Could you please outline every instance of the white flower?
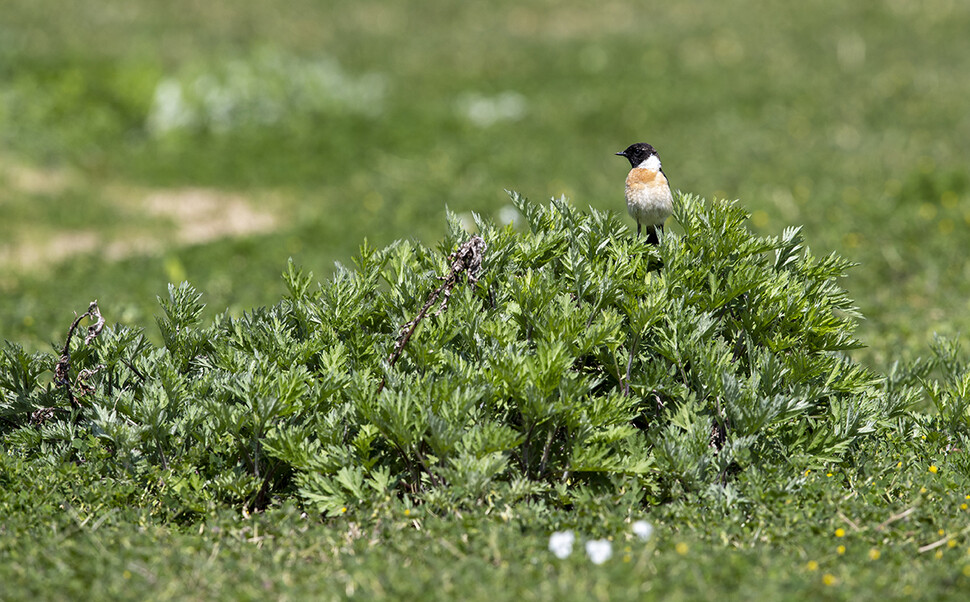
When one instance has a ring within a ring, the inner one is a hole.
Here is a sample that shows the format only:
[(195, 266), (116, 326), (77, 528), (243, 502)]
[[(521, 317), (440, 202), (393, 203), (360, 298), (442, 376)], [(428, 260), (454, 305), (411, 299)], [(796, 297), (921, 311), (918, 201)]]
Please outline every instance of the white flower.
[(604, 538), (599, 540), (593, 540), (586, 542), (585, 546), (587, 555), (593, 563), (597, 565), (601, 564), (607, 560), (612, 556), (612, 547), (610, 542)]
[(632, 523), (632, 531), (640, 540), (645, 541), (649, 540), (651, 538), (654, 528), (649, 522), (642, 520)]
[(554, 532), (549, 539), (549, 549), (557, 558), (564, 559), (568, 557), (571, 553), (575, 537), (572, 531), (563, 531), (559, 532)]

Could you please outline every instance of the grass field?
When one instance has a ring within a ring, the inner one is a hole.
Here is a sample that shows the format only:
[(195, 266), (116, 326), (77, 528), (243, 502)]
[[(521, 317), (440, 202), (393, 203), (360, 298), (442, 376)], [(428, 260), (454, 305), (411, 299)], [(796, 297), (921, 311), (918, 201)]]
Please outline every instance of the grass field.
[[(953, 0), (800, 3), (690, 1), (663, 5), (608, 0), (457, 3), (435, 0), (264, 3), (252, 1), (7, 0), (0, 21), (0, 337), (38, 350), (61, 344), (73, 316), (96, 298), (108, 322), (140, 327), (158, 341), (155, 315), (168, 283), (188, 280), (203, 292), (207, 317), (277, 303), (288, 256), (322, 280), (351, 258), (365, 239), (378, 247), (409, 237), (431, 244), (445, 236), (445, 211), (508, 219), (508, 188), (537, 200), (564, 195), (575, 205), (622, 212), (626, 160), (612, 155), (634, 141), (657, 146), (672, 187), (708, 198), (741, 199), (756, 233), (774, 234), (801, 224), (807, 243), (819, 256), (835, 251), (857, 264), (844, 284), (866, 318), (858, 335), (868, 347), (852, 353), (882, 373), (896, 360), (926, 355), (934, 334), (955, 335), (970, 329), (970, 164), (970, 5)], [(880, 485), (812, 477), (798, 498), (752, 500), (743, 525), (706, 520), (703, 500), (650, 510), (657, 536), (642, 546), (627, 534), (636, 511), (604, 509), (589, 517), (532, 517), (525, 508), (461, 516), (406, 518), (394, 501), (380, 518), (353, 516), (321, 522), (288, 507), (250, 518), (221, 507), (187, 526), (117, 509), (110, 498), (47, 515), (33, 511), (29, 497), (70, 490), (70, 476), (43, 477), (23, 491), (18, 513), (0, 528), (2, 563), (11, 599), (104, 596), (120, 599), (394, 596), (495, 597), (494, 583), (505, 583), (509, 599), (787, 598), (957, 597), (969, 580), (963, 481), (942, 484), (925, 457), (908, 459), (889, 497), (855, 489)], [(580, 552), (559, 564), (546, 550), (548, 531), (565, 526), (616, 538), (612, 563), (593, 568)], [(919, 522), (886, 520), (915, 507)], [(844, 552), (838, 552), (835, 529), (848, 531)]]

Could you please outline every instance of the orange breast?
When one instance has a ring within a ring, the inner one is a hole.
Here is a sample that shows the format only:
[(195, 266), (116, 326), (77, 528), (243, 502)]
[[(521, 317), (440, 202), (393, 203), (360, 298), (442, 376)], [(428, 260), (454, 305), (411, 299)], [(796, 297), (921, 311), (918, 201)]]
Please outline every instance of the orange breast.
[(626, 185), (632, 187), (638, 187), (650, 184), (660, 175), (660, 171), (655, 171), (651, 169), (644, 169), (641, 167), (634, 167), (626, 177)]
[(666, 179), (659, 170), (651, 170), (643, 168), (633, 168), (629, 173), (626, 180), (626, 186), (633, 188), (638, 188), (648, 186), (660, 185), (666, 183)]

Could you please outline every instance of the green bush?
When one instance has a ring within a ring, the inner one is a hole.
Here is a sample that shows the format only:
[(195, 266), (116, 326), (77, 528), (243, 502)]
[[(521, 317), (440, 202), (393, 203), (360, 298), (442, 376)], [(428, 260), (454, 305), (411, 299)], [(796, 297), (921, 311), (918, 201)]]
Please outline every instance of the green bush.
[[(567, 508), (597, 495), (620, 496), (630, 504), (655, 503), (730, 482), (745, 472), (787, 465), (793, 471), (842, 461), (867, 440), (900, 426), (914, 404), (922, 375), (918, 367), (880, 386), (880, 379), (844, 353), (861, 345), (852, 335), (858, 314), (838, 282), (851, 264), (835, 255), (816, 257), (806, 248), (796, 227), (777, 237), (756, 237), (745, 228), (746, 213), (735, 203), (681, 196), (673, 216), (684, 233), (667, 232), (656, 248), (630, 235), (627, 224), (611, 213), (579, 211), (561, 199), (539, 206), (511, 195), (529, 230), (523, 232), (476, 219), (484, 247), (481, 264), (456, 267), (456, 252), (469, 237), (452, 215), (449, 234), (436, 251), (405, 240), (382, 250), (363, 245), (354, 270), (340, 267), (330, 282), (317, 286), (291, 262), (283, 276), (289, 292), (277, 305), (201, 326), (202, 295), (186, 283), (171, 287), (158, 322), (165, 345), (156, 349), (140, 332), (120, 326), (106, 328), (88, 343), (74, 336), (66, 380), (44, 382), (59, 360), (52, 355), (29, 355), (8, 342), (0, 367), (0, 427), (5, 447), (27, 458), (83, 461), (94, 453), (104, 470), (142, 482), (174, 515), (203, 511), (215, 502), (260, 508), (281, 497), (297, 496), (309, 507), (328, 514), (378, 503), (392, 495), (448, 508), (530, 499)], [(967, 432), (965, 377), (930, 389), (951, 430)], [(67, 391), (78, 400), (72, 411)]]

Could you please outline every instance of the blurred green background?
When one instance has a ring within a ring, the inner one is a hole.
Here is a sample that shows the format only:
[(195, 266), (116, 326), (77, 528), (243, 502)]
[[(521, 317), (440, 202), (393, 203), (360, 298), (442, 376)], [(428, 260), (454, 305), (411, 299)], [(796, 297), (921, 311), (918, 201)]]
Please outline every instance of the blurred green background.
[(627, 163), (612, 154), (639, 140), (657, 146), (673, 187), (707, 197), (738, 198), (751, 213), (753, 230), (776, 234), (789, 225), (804, 224), (806, 238), (815, 253), (837, 252), (861, 264), (845, 283), (867, 318), (860, 335), (869, 346), (860, 356), (881, 368), (894, 358), (922, 354), (934, 332), (956, 334), (970, 325), (970, 173), (970, 3), (955, 0), (788, 3), (692, 0), (674, 3), (558, 0), (470, 3), (423, 0), (310, 1), (196, 0), (5, 0), (0, 23), (0, 337), (38, 348), (62, 338), (74, 314), (96, 298), (109, 321), (144, 326), (157, 337), (152, 318), (168, 282), (187, 279), (203, 291), (211, 314), (276, 303), (283, 289), (279, 275), (289, 255), (323, 280), (336, 262), (348, 263), (364, 239), (379, 246), (404, 237), (432, 243), (445, 233), (444, 209), (508, 220), (507, 188), (539, 201), (565, 194), (574, 204), (625, 212), (622, 192)]

